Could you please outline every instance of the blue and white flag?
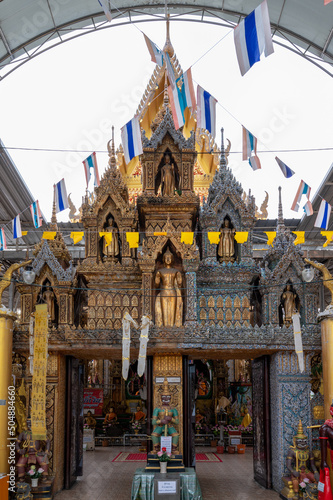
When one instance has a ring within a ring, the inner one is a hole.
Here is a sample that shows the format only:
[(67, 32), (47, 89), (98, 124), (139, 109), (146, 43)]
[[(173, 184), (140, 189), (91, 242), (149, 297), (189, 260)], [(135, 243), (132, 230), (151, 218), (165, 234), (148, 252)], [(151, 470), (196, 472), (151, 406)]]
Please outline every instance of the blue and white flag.
[(12, 227), (13, 235), (13, 239), (16, 239), (22, 237), (22, 233), (21, 226), (20, 217), (18, 214), (12, 221)]
[(294, 171), (283, 162), (276, 156), (275, 159), (277, 162), (283, 174), (286, 178), (288, 178), (292, 177), (295, 173)]
[(4, 250), (7, 249), (6, 239), (4, 230), (5, 229), (1, 228), (0, 235), (0, 250)]
[(183, 98), (184, 109), (188, 108), (195, 109), (196, 105), (196, 102), (194, 89), (191, 71), (190, 67), (186, 72), (181, 75), (179, 79), (178, 78), (176, 83), (181, 82), (182, 85), (181, 90)]
[(198, 85), (197, 88), (197, 127), (206, 130), (215, 138), (216, 128), (216, 106), (217, 100), (210, 94)]
[(179, 89), (177, 84), (173, 90), (172, 85), (168, 86), (168, 91), (169, 99), (175, 127), (176, 131), (185, 124), (184, 112), (185, 108), (183, 98), (183, 94)]
[(274, 52), (271, 35), (270, 23), (268, 9), (266, 0), (265, 0), (261, 4), (234, 28), (234, 40), (238, 62), (242, 76), (257, 62), (260, 61), (261, 54), (264, 53), (266, 57)]
[(57, 213), (69, 208), (67, 193), (64, 179), (63, 179), (54, 185), (54, 194), (56, 207), (56, 211)]
[(112, 16), (108, 6), (105, 0), (98, 0), (98, 2), (102, 8), (108, 21), (111, 22), (112, 18)]
[(121, 138), (124, 151), (125, 161), (127, 165), (134, 157), (135, 157), (143, 153), (142, 146), (141, 133), (139, 121), (138, 117), (134, 117), (134, 118), (121, 128)]
[(39, 201), (37, 200), (30, 205), (30, 209), (33, 222), (35, 228), (38, 228), (42, 226), (42, 217), (41, 212), (39, 206)]
[(93, 152), (90, 156), (86, 158), (83, 162), (84, 167), (87, 186), (87, 189), (91, 177), (90, 170), (92, 168), (94, 172), (94, 186), (97, 187), (101, 184), (100, 183), (98, 168), (96, 154), (96, 152)]
[(242, 157), (243, 161), (245, 161), (249, 159), (252, 155), (252, 152), (255, 156), (257, 153), (257, 138), (243, 126), (242, 128), (243, 130), (243, 153)]
[(331, 211), (331, 205), (323, 199), (322, 199), (321, 203), (316, 220), (314, 226), (326, 230), (328, 229), (328, 227)]
[(151, 56), (151, 61), (157, 64), (162, 67), (163, 65), (163, 52), (159, 50), (155, 43), (153, 42), (144, 34), (144, 36), (146, 43), (148, 49)]

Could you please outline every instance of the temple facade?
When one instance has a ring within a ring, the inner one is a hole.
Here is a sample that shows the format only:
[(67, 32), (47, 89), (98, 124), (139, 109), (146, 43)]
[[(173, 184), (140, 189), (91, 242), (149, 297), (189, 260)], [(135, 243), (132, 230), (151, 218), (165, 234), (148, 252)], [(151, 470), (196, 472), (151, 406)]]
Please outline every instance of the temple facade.
[[(18, 283), (22, 312), (14, 326), (13, 371), (16, 375), (17, 398), (22, 402), (23, 413), (18, 418), (18, 433), (25, 420), (31, 418), (32, 381), (30, 351), (31, 319), (38, 304), (48, 304), (48, 353), (46, 383), (46, 422), (50, 447), (48, 473), (53, 479), (53, 492), (70, 487), (82, 472), (83, 413), (84, 397), (88, 391), (101, 390), (102, 406), (95, 416), (103, 419), (110, 409), (119, 416), (133, 413), (133, 404), (145, 409), (147, 434), (152, 434), (152, 414), (158, 403), (163, 380), (168, 380), (174, 407), (178, 410), (178, 446), (187, 467), (193, 465), (196, 436), (191, 416), (197, 409), (209, 426), (217, 423), (221, 398), (229, 399), (228, 422), (240, 423), (247, 411), (251, 414), (253, 429), (252, 438), (255, 479), (263, 486), (281, 491), (286, 473), (286, 457), (300, 419), (311, 448), (318, 449), (317, 430), (306, 428), (323, 422), (323, 393), (320, 386), (321, 347), (320, 326), (317, 322), (320, 284), (305, 282), (301, 274), (306, 264), (301, 250), (283, 219), (281, 190), (275, 240), (270, 248), (255, 258), (253, 249), (254, 227), (257, 221), (255, 198), (247, 194), (228, 167), (228, 148), (218, 147), (208, 133), (195, 131), (192, 117), (187, 122), (188, 130), (175, 129), (168, 97), (165, 68), (156, 68), (138, 109), (142, 130), (143, 154), (126, 166), (121, 148), (116, 152), (113, 136), (108, 144), (109, 164), (92, 197), (85, 196), (81, 209), (81, 222), (85, 236), (85, 257), (74, 263), (65, 243), (54, 212), (50, 227), (56, 234), (55, 240), (42, 240), (35, 248), (31, 266), (36, 276), (32, 284)], [(144, 375), (138, 375), (140, 340), (140, 322), (144, 316), (150, 320)], [(292, 315), (299, 313), (302, 337), (304, 370), (296, 353)], [(133, 319), (128, 360), (123, 355), (123, 320), (127, 313)], [(167, 46), (176, 75), (181, 75), (181, 68), (168, 39)], [(125, 362), (129, 367), (126, 381), (121, 374)]]

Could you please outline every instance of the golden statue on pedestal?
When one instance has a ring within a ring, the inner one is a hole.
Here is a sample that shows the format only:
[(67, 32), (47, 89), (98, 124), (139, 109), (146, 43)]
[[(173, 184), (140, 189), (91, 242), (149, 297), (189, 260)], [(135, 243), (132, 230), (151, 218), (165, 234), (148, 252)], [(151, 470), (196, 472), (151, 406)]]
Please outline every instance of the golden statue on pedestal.
[(112, 240), (108, 245), (104, 238), (103, 245), (103, 252), (104, 256), (103, 259), (104, 261), (109, 258), (116, 263), (119, 259), (119, 253), (118, 230), (114, 224), (114, 220), (111, 216), (107, 221), (107, 227), (105, 228), (105, 232), (110, 232), (112, 235)]
[(296, 301), (297, 295), (292, 289), (291, 285), (287, 283), (286, 289), (283, 293), (281, 297), (281, 301), (283, 306), (284, 314), (284, 322), (288, 327), (292, 322), (292, 318), (293, 314), (297, 312)]
[(172, 267), (173, 259), (173, 255), (168, 248), (163, 257), (163, 261), (165, 265), (162, 269), (158, 270), (155, 277), (155, 284), (160, 291), (157, 295), (155, 303), (155, 322), (156, 326), (174, 327), (174, 326), (178, 327), (182, 326), (183, 310), (183, 302), (180, 288), (183, 281), (181, 273), (176, 269)]
[(235, 259), (235, 247), (234, 243), (235, 229), (230, 228), (230, 223), (226, 217), (220, 231), (220, 239), (218, 247), (218, 256), (219, 262), (229, 262), (229, 261), (233, 262)]
[(161, 169), (161, 190), (162, 196), (173, 196), (175, 193), (176, 184), (175, 179), (175, 172), (174, 165), (171, 161), (170, 155), (166, 153), (165, 158), (165, 163)]

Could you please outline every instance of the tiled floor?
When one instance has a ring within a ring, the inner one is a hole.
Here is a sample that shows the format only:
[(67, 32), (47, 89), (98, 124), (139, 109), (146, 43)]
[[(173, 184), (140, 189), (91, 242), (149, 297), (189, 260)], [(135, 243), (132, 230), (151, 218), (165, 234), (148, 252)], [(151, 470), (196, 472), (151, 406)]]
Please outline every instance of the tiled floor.
[[(111, 462), (121, 451), (132, 452), (138, 452), (137, 447), (112, 447), (104, 448), (100, 447), (93, 451), (86, 451), (84, 457), (84, 474), (70, 490), (63, 491), (56, 495), (55, 500), (131, 500), (131, 490), (132, 478), (136, 468), (144, 466), (144, 462)], [(252, 450), (248, 449), (244, 455), (237, 454), (233, 455), (227, 454), (221, 455), (222, 463), (212, 463), (198, 462), (196, 469), (204, 500), (277, 500), (280, 496), (275, 492), (261, 488), (253, 479)], [(211, 448), (198, 447), (197, 452), (212, 452)]]

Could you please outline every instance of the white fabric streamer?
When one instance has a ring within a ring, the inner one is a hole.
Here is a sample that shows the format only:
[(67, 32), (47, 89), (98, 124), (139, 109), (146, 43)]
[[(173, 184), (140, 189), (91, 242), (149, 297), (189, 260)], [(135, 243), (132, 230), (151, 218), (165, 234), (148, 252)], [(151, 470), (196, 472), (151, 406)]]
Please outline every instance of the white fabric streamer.
[(125, 381), (128, 377), (129, 366), (130, 362), (130, 323), (132, 323), (134, 327), (138, 329), (139, 327), (135, 320), (132, 318), (127, 311), (124, 316), (122, 321), (123, 329), (122, 352), (122, 375)]
[(150, 316), (142, 316), (141, 325), (140, 346), (139, 351), (138, 370), (138, 374), (140, 377), (144, 374), (147, 350), (147, 344), (149, 339), (148, 336), (149, 330), (149, 326), (153, 324), (152, 323), (149, 317)]
[(305, 368), (304, 365), (304, 358), (303, 351), (302, 338), (300, 321), (300, 317), (299, 313), (296, 313), (292, 315), (294, 333), (295, 351), (298, 357), (298, 361), (301, 374), (302, 373), (303, 373)]

